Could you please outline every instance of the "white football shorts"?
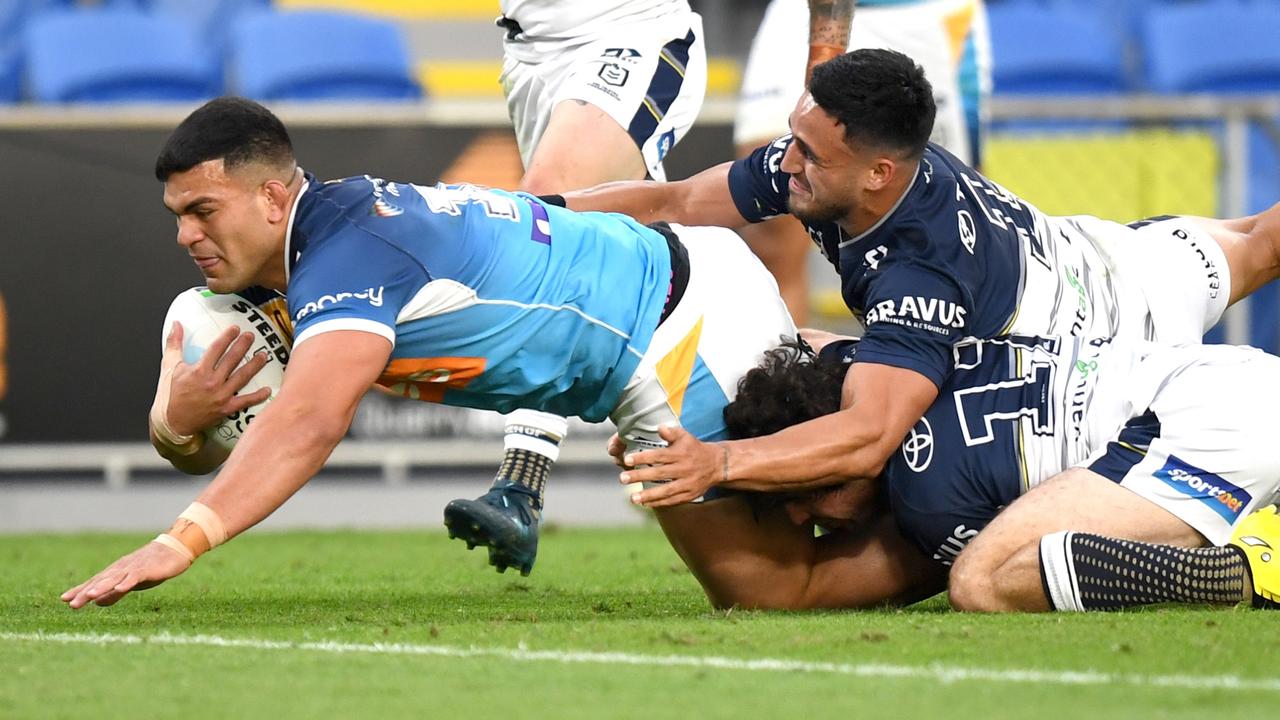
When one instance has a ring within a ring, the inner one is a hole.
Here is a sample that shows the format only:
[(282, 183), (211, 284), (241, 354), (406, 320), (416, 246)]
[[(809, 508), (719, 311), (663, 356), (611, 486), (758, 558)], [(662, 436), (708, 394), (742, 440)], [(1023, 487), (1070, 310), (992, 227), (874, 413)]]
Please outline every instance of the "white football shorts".
[(1249, 346), (1200, 345), (1156, 350), (1136, 367), (1134, 384), (1158, 387), (1147, 412), (1130, 419), (1105, 447), (1098, 450), (1085, 465), (1156, 504), (1188, 523), (1214, 545), (1226, 544), (1234, 525), (1254, 510), (1273, 502), (1280, 484), (1280, 454), (1275, 451), (1280, 428), (1280, 359)]
[(656, 332), (611, 416), (630, 451), (665, 446), (657, 431), (662, 425), (677, 424), (702, 440), (713, 441), (727, 438), (722, 410), (735, 397), (739, 380), (762, 361), (765, 352), (780, 345), (784, 337), (794, 337), (797, 330), (778, 292), (775, 280), (735, 232), (724, 228), (671, 226), (688, 251), (690, 270), (686, 292)]
[(1127, 339), (1148, 339), (1167, 346), (1202, 343), (1204, 334), (1220, 320), (1226, 308), (1230, 290), (1230, 273), (1225, 255), (1216, 241), (1193, 221), (1178, 216), (1124, 225), (1087, 216), (1075, 216), (1063, 219), (1073, 224), (1091, 239), (1115, 272), (1121, 314), (1121, 333)]
[(535, 55), (511, 47), (522, 42), (508, 39), (501, 80), (524, 164), (528, 164), (549, 122), (553, 108), (563, 101), (580, 100), (600, 108), (627, 131), (641, 152), (651, 178), (665, 180), (662, 161), (673, 146), (685, 135), (701, 108), (706, 89), (706, 56), (701, 17), (693, 12), (682, 15), (615, 27), (610, 33), (580, 45), (559, 47), (556, 51)]

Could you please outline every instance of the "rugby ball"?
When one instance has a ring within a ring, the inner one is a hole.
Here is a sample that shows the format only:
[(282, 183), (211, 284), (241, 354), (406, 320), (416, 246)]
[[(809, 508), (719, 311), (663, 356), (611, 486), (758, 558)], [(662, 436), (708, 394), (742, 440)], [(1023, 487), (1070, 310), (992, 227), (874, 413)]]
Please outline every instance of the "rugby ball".
[(277, 394), (282, 384), (284, 371), (289, 358), (290, 340), (268, 313), (250, 300), (238, 294), (218, 294), (205, 287), (195, 287), (181, 293), (172, 302), (165, 319), (162, 335), (162, 348), (174, 321), (180, 322), (184, 328), (183, 361), (190, 364), (198, 363), (215, 339), (227, 328), (236, 327), (255, 336), (254, 342), (241, 365), (257, 352), (267, 352), (268, 363), (245, 385), (240, 394), (251, 393), (263, 387), (271, 387), (272, 395), (267, 400), (225, 418), (218, 424), (205, 431), (206, 440), (230, 451), (255, 417)]

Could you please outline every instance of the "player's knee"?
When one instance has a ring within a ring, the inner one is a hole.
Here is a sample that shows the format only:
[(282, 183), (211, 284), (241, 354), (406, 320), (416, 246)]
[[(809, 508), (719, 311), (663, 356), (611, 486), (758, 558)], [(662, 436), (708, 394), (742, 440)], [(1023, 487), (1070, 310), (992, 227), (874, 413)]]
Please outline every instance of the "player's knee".
[(949, 574), (948, 583), (948, 598), (953, 609), (965, 612), (995, 612), (1001, 609), (990, 565), (966, 551), (961, 554), (954, 563)]

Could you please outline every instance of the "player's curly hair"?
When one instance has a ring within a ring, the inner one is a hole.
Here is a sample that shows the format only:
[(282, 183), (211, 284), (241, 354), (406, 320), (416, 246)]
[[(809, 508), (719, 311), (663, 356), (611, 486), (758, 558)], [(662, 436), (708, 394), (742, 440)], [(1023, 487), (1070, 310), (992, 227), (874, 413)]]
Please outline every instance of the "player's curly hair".
[(785, 339), (782, 345), (767, 352), (761, 365), (749, 371), (739, 382), (737, 396), (723, 411), (729, 437), (736, 439), (755, 437), (774, 433), (785, 428), (838, 410), (847, 365), (838, 359), (817, 357), (807, 343), (797, 337)]
[(295, 164), (291, 140), (285, 127), (278, 117), (261, 104), (242, 97), (224, 96), (207, 102), (184, 119), (167, 139), (157, 158), (154, 169), (156, 178), (164, 183), (172, 174), (185, 172), (206, 161), (222, 159), (226, 171), (253, 162), (288, 168)]
[(859, 49), (814, 66), (808, 89), (818, 106), (838, 120), (843, 125), (846, 142), (896, 150), (914, 159), (922, 154), (932, 132), (936, 111), (932, 88), (922, 68), (909, 57), (899, 52), (882, 49)]

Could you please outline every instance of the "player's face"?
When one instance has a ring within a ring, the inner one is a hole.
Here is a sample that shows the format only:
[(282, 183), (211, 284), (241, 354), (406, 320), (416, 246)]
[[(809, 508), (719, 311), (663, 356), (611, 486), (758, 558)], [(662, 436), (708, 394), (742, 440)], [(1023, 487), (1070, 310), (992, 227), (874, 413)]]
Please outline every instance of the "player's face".
[(867, 523), (879, 510), (877, 482), (859, 480), (828, 488), (802, 494), (785, 502), (785, 508), (790, 520), (797, 525), (815, 523), (827, 529), (838, 529)]
[(278, 180), (267, 179), (265, 169), (251, 165), (226, 173), (221, 159), (203, 162), (187, 171), (171, 175), (164, 185), (164, 204), (177, 218), (177, 241), (188, 253), (212, 290), (222, 293), (240, 290), (253, 285), (283, 288), (284, 276), (283, 245), (289, 207), (282, 207), (281, 188), (286, 187)]
[(790, 118), (793, 141), (782, 158), (780, 168), (791, 176), (789, 186), (789, 210), (806, 223), (840, 222), (850, 216), (860, 196), (859, 183), (864, 163), (845, 142), (843, 128), (834, 118), (815, 103), (810, 94), (804, 93)]

